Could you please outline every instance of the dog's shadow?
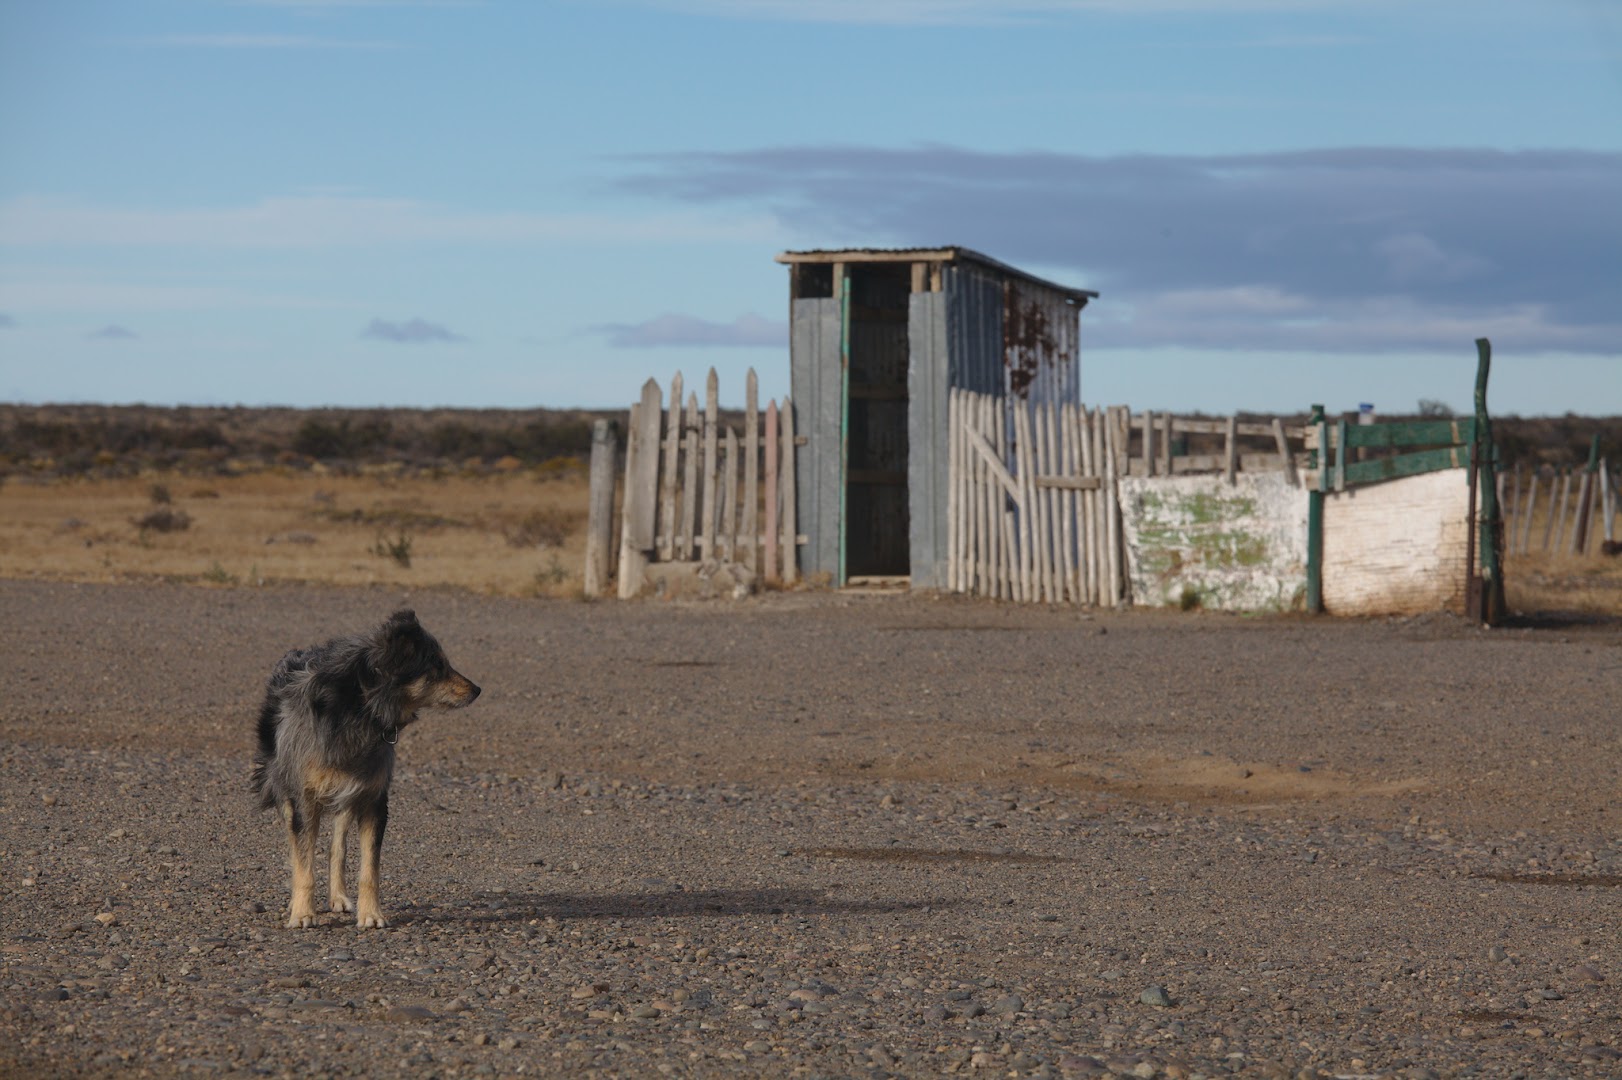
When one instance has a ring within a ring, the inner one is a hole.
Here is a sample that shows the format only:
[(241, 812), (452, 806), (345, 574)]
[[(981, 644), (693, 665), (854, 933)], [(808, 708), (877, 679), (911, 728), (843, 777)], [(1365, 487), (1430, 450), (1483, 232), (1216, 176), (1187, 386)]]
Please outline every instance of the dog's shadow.
[(394, 911), (391, 922), (400, 926), (415, 923), (499, 923), (551, 918), (564, 920), (682, 918), (687, 917), (805, 915), (862, 915), (887, 914), (945, 907), (955, 902), (947, 900), (841, 900), (828, 897), (826, 889), (798, 888), (679, 890), (639, 893), (596, 894), (562, 893), (475, 893), (466, 905), (404, 905)]

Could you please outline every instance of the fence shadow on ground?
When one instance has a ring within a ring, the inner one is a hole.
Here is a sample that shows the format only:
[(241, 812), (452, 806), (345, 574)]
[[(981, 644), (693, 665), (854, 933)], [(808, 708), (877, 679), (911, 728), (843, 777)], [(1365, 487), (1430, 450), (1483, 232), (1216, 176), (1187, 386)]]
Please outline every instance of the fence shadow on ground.
[(454, 904), (406, 905), (394, 910), (391, 922), (401, 925), (420, 923), (506, 923), (548, 918), (567, 919), (640, 919), (718, 916), (791, 915), (876, 915), (954, 906), (954, 901), (938, 899), (898, 900), (876, 899), (830, 899), (825, 888), (763, 888), (751, 889), (672, 890), (631, 893), (475, 893), (467, 906)]

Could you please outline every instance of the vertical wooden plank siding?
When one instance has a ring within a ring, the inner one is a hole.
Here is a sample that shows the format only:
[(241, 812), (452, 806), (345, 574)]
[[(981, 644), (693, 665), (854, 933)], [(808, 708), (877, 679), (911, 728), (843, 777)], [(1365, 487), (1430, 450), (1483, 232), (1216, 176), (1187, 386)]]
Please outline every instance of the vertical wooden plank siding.
[(644, 385), (642, 399), (633, 409), (628, 432), (626, 464), (625, 504), (622, 527), (619, 592), (620, 598), (630, 598), (640, 591), (648, 558), (654, 549), (657, 489), (657, 450), (660, 415), (660, 392), (656, 382), (650, 378)]
[[(1066, 597), (1077, 603), (1083, 602), (1077, 570), (1076, 508), (1078, 492), (1066, 489), (1060, 493), (1061, 548)], [(1074, 426), (1076, 405), (1064, 402), (1058, 409), (1058, 462), (1060, 470), (1066, 476), (1079, 476), (1079, 471), (1075, 458)]]
[[(958, 452), (960, 443), (957, 388), (949, 388), (947, 396), (948, 471), (947, 501), (948, 534), (947, 539), (947, 591), (955, 593), (961, 591), (958, 559), (960, 549), (958, 532), (961, 503), (959, 488), (961, 481)], [(918, 292), (923, 265), (915, 263), (913, 267), (913, 290)]]
[(1027, 403), (1016, 400), (1013, 405), (1015, 448), (1018, 464), (1019, 501), (1016, 523), (1018, 527), (1017, 541), (1020, 564), (1019, 577), (1019, 599), (1028, 602), (1035, 598), (1038, 589), (1033, 544), (1034, 506), (1032, 479), (1034, 467), (1033, 451)]
[[(1109, 504), (1113, 499), (1113, 482), (1095, 505), (1095, 527), (1099, 544), (1100, 558), (1096, 568), (1099, 602), (1109, 605), (1112, 560)], [(1100, 409), (1096, 414), (1092, 434), (1094, 469), (1102, 465), (1103, 476), (1113, 477), (1116, 462), (1113, 436), (1119, 431), (1118, 424), (1110, 422), (1107, 414)]]
[(744, 472), (740, 529), (743, 544), (742, 551), (732, 556), (753, 572), (757, 569), (759, 486), (759, 432), (758, 377), (752, 366), (747, 372), (745, 421), (742, 451)]
[[(1078, 525), (1080, 552), (1081, 595), (1084, 603), (1097, 604), (1099, 595), (1097, 560), (1099, 549), (1096, 526), (1096, 512), (1099, 492), (1084, 491), (1080, 493), (1080, 518)], [(1075, 451), (1079, 475), (1098, 476), (1092, 445), (1093, 417), (1096, 412), (1083, 406), (1078, 411), (1075, 420)]]
[(716, 487), (717, 465), (718, 375), (711, 367), (706, 382), (703, 440), (701, 523), (699, 557), (702, 562), (715, 559), (715, 518), (717, 511)]
[[(1565, 537), (1566, 520), (1571, 488), (1571, 475), (1569, 470), (1564, 470), (1561, 480), (1561, 491), (1558, 510), (1552, 523), (1556, 525), (1556, 530), (1553, 540), (1552, 550), (1558, 552), (1563, 545)], [(1546, 532), (1544, 548), (1545, 552), (1551, 550), (1549, 539)]]
[(1524, 520), (1521, 525), (1518, 551), (1523, 554), (1530, 552), (1530, 541), (1533, 521), (1536, 509), (1538, 489), (1540, 480), (1540, 469), (1534, 468), (1529, 471), (1529, 485), (1524, 514)]
[(782, 427), (782, 453), (780, 486), (782, 502), (782, 533), (783, 581), (792, 586), (798, 579), (797, 520), (796, 505), (795, 426), (791, 399), (785, 398), (779, 417)]
[(1299, 486), (1299, 479), (1296, 474), (1294, 462), (1285, 432), (1283, 423), (1280, 418), (1275, 417), (1272, 422), (1273, 431), (1282, 469), (1290, 486)]
[(679, 371), (672, 376), (666, 420), (666, 430), (663, 454), (660, 499), (659, 540), (658, 548), (660, 560), (669, 560), (675, 556), (677, 519), (676, 508), (676, 481), (681, 431), (681, 410), (682, 376)]
[(1569, 553), (1574, 555), (1583, 553), (1586, 545), (1592, 491), (1593, 473), (1584, 469), (1579, 482), (1577, 497), (1573, 506), (1573, 517)]
[(697, 519), (698, 479), (698, 441), (697, 400), (696, 393), (689, 392), (684, 418), (684, 451), (681, 520), (682, 524), (676, 549), (676, 559), (685, 561), (692, 559), (695, 545), (695, 527)]
[(1608, 543), (1615, 541), (1613, 520), (1616, 501), (1609, 474), (1608, 463), (1606, 459), (1600, 459), (1600, 489), (1603, 495), (1601, 512), (1603, 523), (1604, 541)]
[[(991, 526), (991, 494), (986, 488), (986, 463), (980, 460), (980, 454), (975, 454), (975, 525), (976, 535), (975, 550), (980, 558), (980, 594), (984, 597), (996, 597), (999, 588), (996, 582), (996, 559), (999, 555), (996, 540), (1001, 524), (996, 531)], [(984, 397), (976, 393), (970, 423), (981, 436), (989, 430), (985, 415), (990, 403)]]
[[(778, 539), (778, 511), (779, 489), (778, 479), (779, 459), (778, 431), (779, 413), (776, 401), (772, 400), (768, 405), (765, 422), (765, 481), (764, 504), (765, 521), (763, 543), (764, 578), (768, 581), (776, 581), (778, 576), (777, 569), (779, 544)], [(792, 465), (792, 455), (787, 459)]]
[(734, 429), (729, 424), (724, 430), (722, 479), (720, 493), (721, 520), (718, 530), (718, 556), (733, 562), (739, 561), (738, 542), (737, 485), (739, 443)]
[(588, 521), (583, 590), (588, 598), (602, 595), (608, 579), (615, 486), (615, 465), (617, 448), (607, 420), (600, 419), (593, 422), (589, 475)]
[(1105, 563), (1108, 568), (1105, 589), (1105, 601), (1111, 608), (1121, 605), (1121, 582), (1126, 570), (1121, 564), (1121, 504), (1116, 493), (1116, 475), (1113, 470), (1118, 450), (1114, 444), (1117, 438), (1113, 428), (1106, 428), (1105, 433), (1105, 538)]

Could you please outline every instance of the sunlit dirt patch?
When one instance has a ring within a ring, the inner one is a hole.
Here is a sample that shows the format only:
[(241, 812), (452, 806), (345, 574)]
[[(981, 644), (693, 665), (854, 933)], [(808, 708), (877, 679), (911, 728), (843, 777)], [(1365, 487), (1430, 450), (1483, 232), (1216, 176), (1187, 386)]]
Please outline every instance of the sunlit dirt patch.
[(1010, 851), (1004, 852), (961, 849), (934, 850), (898, 847), (810, 848), (798, 854), (819, 858), (838, 858), (865, 861), (926, 864), (995, 863), (1020, 864), (1050, 864), (1074, 860), (1058, 856), (1038, 855)]

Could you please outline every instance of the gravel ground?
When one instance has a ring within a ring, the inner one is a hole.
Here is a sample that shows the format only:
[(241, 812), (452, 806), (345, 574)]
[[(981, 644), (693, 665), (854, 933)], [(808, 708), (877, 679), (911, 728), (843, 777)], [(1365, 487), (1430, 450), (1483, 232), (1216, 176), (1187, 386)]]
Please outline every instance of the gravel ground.
[[(0, 1075), (163, 1075), (1224, 1076), (1622, 1076), (1617, 773), (1622, 628), (1616, 621), (1483, 631), (1445, 617), (1360, 622), (1046, 610), (910, 597), (771, 595), (740, 604), (580, 603), (487, 599), (449, 592), (4, 584), (0, 597)], [(287, 875), (279, 821), (255, 809), (246, 785), (259, 687), (282, 650), (369, 626), (408, 602), (485, 693), (470, 710), (432, 716), (403, 735), (382, 878), (389, 929), (361, 931), (336, 914), (311, 931), (282, 929)]]

